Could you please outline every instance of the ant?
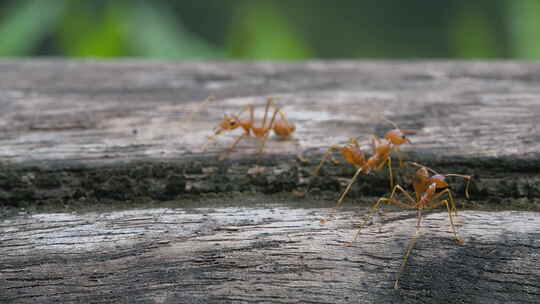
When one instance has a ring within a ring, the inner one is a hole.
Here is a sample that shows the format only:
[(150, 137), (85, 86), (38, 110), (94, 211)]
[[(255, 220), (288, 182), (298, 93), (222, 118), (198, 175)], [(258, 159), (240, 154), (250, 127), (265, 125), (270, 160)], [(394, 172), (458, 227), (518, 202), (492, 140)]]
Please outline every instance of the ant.
[[(334, 209), (340, 206), (352, 186), (355, 182), (360, 173), (367, 174), (373, 171), (379, 171), (386, 165), (388, 168), (390, 183), (390, 189), (394, 188), (393, 176), (390, 153), (395, 150), (400, 161), (400, 167), (403, 167), (401, 155), (399, 153), (399, 146), (407, 143), (411, 143), (409, 139), (405, 136), (406, 131), (402, 131), (397, 125), (388, 119), (383, 119), (391, 124), (396, 128), (386, 132), (383, 139), (376, 136), (372, 136), (373, 155), (366, 159), (362, 151), (356, 138), (350, 138), (348, 144), (344, 146), (334, 145), (329, 147), (319, 164), (314, 171), (313, 176), (317, 176), (319, 171), (326, 160), (331, 154), (334, 149), (340, 151), (346, 162), (355, 166), (357, 170), (338, 200), (336, 207)], [(306, 193), (310, 190), (311, 182), (307, 188)]]
[[(419, 168), (416, 173), (415, 178), (413, 182), (413, 187), (415, 191), (416, 196), (416, 200), (419, 201), (424, 193), (428, 190), (430, 185), (434, 183), (436, 184), (436, 188), (440, 189), (444, 189), (440, 195), (447, 193), (454, 212), (457, 217), (457, 211), (451, 190), (448, 188), (449, 186), (445, 179), (447, 177), (460, 177), (466, 179), (467, 183), (465, 189), (465, 194), (467, 199), (470, 199), (469, 190), (470, 188), (471, 176), (467, 175), (457, 174), (447, 174), (443, 175), (438, 173), (434, 170), (423, 165), (413, 162), (408, 162), (411, 164)], [(434, 175), (428, 176), (430, 171)], [(404, 191), (403, 189), (399, 191)]]
[[(273, 99), (269, 97), (266, 104), (265, 112), (262, 123), (260, 127), (255, 126), (254, 107), (251, 103), (247, 105), (237, 114), (226, 115), (214, 129), (214, 136), (209, 136), (208, 141), (202, 149), (205, 150), (208, 143), (219, 135), (225, 132), (234, 130), (240, 127), (243, 129), (244, 133), (238, 137), (228, 150), (219, 158), (223, 159), (234, 150), (237, 145), (243, 138), (253, 136), (262, 140), (257, 154), (261, 154), (264, 148), (271, 129), (278, 136), (285, 138), (289, 138), (296, 128), (294, 123), (289, 122), (284, 112), (273, 103)], [(248, 120), (242, 120), (238, 117), (246, 111), (249, 110), (250, 115)], [(268, 114), (271, 106), (275, 108), (268, 125), (267, 124)]]
[(341, 195), (337, 203), (336, 208), (339, 207), (357, 178), (360, 173), (367, 174), (373, 171), (379, 171), (387, 164), (389, 175), (390, 183), (390, 187), (393, 188), (393, 177), (390, 154), (393, 148), (393, 144), (389, 140), (372, 136), (373, 155), (366, 160), (364, 162), (357, 170), (351, 179), (351, 180)]
[[(448, 184), (445, 180), (446, 177), (461, 177), (468, 180), (466, 188), (466, 197), (469, 198), (469, 187), (471, 176), (458, 174), (439, 174), (432, 169), (417, 163), (411, 162), (412, 165), (419, 167), (415, 174), (415, 177), (412, 184), (415, 192), (415, 198), (401, 186), (397, 184), (392, 191), (390, 197), (382, 197), (373, 205), (372, 209), (364, 221), (360, 226), (352, 242), (345, 243), (350, 247), (357, 239), (362, 229), (368, 221), (380, 207), (381, 203), (385, 202), (410, 209), (415, 209), (418, 211), (416, 228), (417, 226), (417, 230), (408, 247), (394, 285), (395, 290), (399, 288), (399, 277), (404, 270), (410, 254), (417, 239), (422, 218), (422, 210), (427, 210), (435, 208), (442, 205), (446, 206), (448, 213), (451, 229), (458, 244), (463, 244), (464, 242), (458, 235), (455, 227), (452, 213), (457, 216), (455, 201)], [(394, 198), (398, 190), (402, 193), (408, 202), (404, 202)], [(443, 194), (447, 194), (448, 198), (442, 199)], [(445, 189), (438, 192), (438, 189)]]

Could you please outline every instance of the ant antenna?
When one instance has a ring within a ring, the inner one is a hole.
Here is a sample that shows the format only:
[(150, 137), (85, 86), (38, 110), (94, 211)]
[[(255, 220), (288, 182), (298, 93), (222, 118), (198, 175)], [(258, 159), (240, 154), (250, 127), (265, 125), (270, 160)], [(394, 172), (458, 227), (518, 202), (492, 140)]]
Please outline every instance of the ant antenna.
[(388, 123), (394, 126), (395, 127), (393, 128), (400, 129), (398, 125), (392, 121), (383, 116), (382, 115), (382, 119)]
[(470, 199), (469, 191), (470, 187), (471, 180), (471, 176), (458, 174), (447, 174), (444, 176), (461, 177), (467, 179), (467, 183), (465, 191), (466, 197), (468, 199)]
[(193, 116), (201, 110), (204, 106), (210, 102), (214, 101), (215, 99), (215, 97), (213, 96), (209, 96), (197, 107), (196, 111), (192, 111), (186, 118), (187, 123), (188, 122), (192, 120)]
[(424, 168), (433, 174), (437, 175), (440, 173), (438, 173), (434, 170), (424, 165), (418, 164), (420, 163), (412, 162), (408, 161), (410, 162), (406, 162), (420, 168)]

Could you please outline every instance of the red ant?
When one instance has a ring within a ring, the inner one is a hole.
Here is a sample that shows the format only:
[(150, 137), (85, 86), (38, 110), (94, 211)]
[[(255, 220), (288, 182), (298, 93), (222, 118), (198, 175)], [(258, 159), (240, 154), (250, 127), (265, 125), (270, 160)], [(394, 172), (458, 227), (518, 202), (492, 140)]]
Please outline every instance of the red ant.
[[(445, 179), (447, 177), (461, 177), (467, 180), (465, 191), (466, 198), (469, 199), (469, 190), (470, 186), (471, 176), (467, 175), (455, 174), (447, 174), (443, 175), (436, 172), (435, 170), (414, 162), (408, 162), (411, 164), (419, 168), (416, 173), (415, 178), (413, 182), (413, 187), (415, 191), (417, 201), (421, 200), (421, 195), (427, 192), (431, 184), (436, 184), (437, 189), (445, 189), (439, 194), (447, 193), (454, 212), (457, 216), (457, 212), (454, 200), (450, 189), (448, 188), (449, 186)], [(430, 171), (434, 175), (428, 176)]]
[[(463, 244), (463, 240), (457, 234), (454, 224), (452, 212), (457, 215), (456, 207), (454, 198), (448, 184), (445, 180), (446, 177), (452, 176), (466, 178), (468, 181), (466, 188), (466, 197), (469, 198), (469, 187), (471, 176), (456, 174), (448, 174), (442, 175), (427, 167), (416, 163), (410, 163), (420, 168), (416, 172), (413, 187), (415, 191), (415, 198), (400, 185), (396, 185), (393, 189), (390, 197), (381, 197), (374, 205), (371, 211), (359, 228), (352, 242), (346, 244), (350, 246), (358, 237), (363, 227), (379, 208), (381, 203), (385, 202), (403, 207), (409, 209), (415, 209), (418, 211), (416, 228), (417, 226), (417, 230), (408, 247), (402, 264), (394, 285), (395, 289), (399, 288), (399, 277), (404, 270), (409, 256), (418, 236), (422, 215), (422, 210), (427, 210), (435, 208), (444, 204), (447, 208), (451, 229), (458, 244)], [(404, 195), (408, 202), (401, 201), (394, 198), (397, 192), (398, 189)], [(447, 193), (448, 199), (440, 198)], [(435, 174), (430, 177), (429, 172)], [(445, 189), (439, 192), (436, 191), (443, 188)]]
[[(396, 128), (385, 133), (383, 139), (372, 135), (373, 155), (366, 160), (364, 154), (360, 148), (357, 139), (353, 138), (349, 139), (349, 143), (344, 146), (334, 145), (329, 148), (312, 175), (317, 176), (320, 169), (326, 160), (331, 154), (332, 150), (336, 150), (340, 151), (345, 161), (358, 168), (338, 200), (336, 207), (339, 207), (360, 173), (368, 174), (373, 171), (379, 171), (387, 165), (389, 174), (390, 184), (390, 189), (394, 186), (390, 155), (393, 150), (397, 152), (401, 167), (402, 160), (399, 154), (399, 146), (406, 143), (411, 143), (409, 139), (405, 137), (405, 133), (394, 123), (386, 119), (384, 119)], [(308, 193), (311, 182), (306, 191)]]
[[(224, 117), (214, 129), (214, 135), (209, 137), (209, 141), (205, 145), (203, 149), (204, 150), (210, 140), (225, 132), (234, 130), (240, 127), (243, 129), (244, 133), (238, 137), (225, 154), (220, 158), (223, 158), (233, 151), (236, 146), (243, 138), (253, 136), (262, 140), (258, 152), (260, 155), (264, 149), (266, 141), (269, 135), (270, 130), (273, 130), (276, 135), (287, 139), (296, 129), (295, 125), (289, 121), (283, 111), (274, 104), (271, 97), (267, 99), (264, 117), (260, 127), (255, 126), (254, 110), (254, 106), (251, 104), (246, 105), (238, 114), (224, 115)], [(250, 115), (248, 120), (242, 120), (238, 117), (249, 109)], [(267, 126), (268, 114), (271, 106), (275, 108), (269, 123)]]

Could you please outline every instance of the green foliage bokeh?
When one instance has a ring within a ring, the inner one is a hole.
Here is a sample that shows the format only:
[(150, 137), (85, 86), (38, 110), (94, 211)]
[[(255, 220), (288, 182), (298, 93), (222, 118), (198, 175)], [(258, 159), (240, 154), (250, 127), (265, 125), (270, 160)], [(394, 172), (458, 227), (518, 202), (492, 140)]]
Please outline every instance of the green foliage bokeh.
[(511, 58), (540, 59), (540, 40), (536, 38), (540, 29), (540, 0), (485, 0), (467, 1), (463, 0), (445, 1), (421, 0), (397, 1), (392, 0), (364, 1), (343, 0), (337, 1), (309, 0), (203, 0), (199, 1), (121, 0), (13, 0), (0, 2), (0, 56), (136, 57), (185, 60), (210, 59), (279, 59), (291, 60), (317, 58)]

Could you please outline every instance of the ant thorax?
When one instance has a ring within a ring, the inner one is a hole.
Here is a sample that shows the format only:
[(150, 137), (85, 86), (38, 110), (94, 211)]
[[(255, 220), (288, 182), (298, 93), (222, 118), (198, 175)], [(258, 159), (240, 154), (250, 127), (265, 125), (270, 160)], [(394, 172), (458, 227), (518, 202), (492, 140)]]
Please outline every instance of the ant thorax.
[(252, 125), (251, 130), (255, 136), (261, 138), (265, 136), (268, 132), (269, 130), (267, 128), (261, 127), (253, 127)]
[(370, 157), (369, 158), (363, 167), (363, 172), (367, 174), (367, 173), (372, 172), (370, 171), (374, 169), (385, 159), (379, 156), (379, 154), (375, 154)]
[(349, 163), (359, 166), (363, 165), (365, 162), (365, 158), (364, 154), (359, 148), (354, 146), (355, 145), (348, 145), (340, 149), (340, 151), (344, 159)]
[(216, 133), (228, 130), (233, 130), (239, 127), (240, 125), (240, 121), (236, 116), (232, 115), (226, 115), (222, 121), (220, 122), (218, 127), (216, 131)]
[(389, 140), (383, 139), (378, 139), (375, 143), (375, 155), (377, 155), (382, 158), (390, 153), (392, 149), (391, 143)]

